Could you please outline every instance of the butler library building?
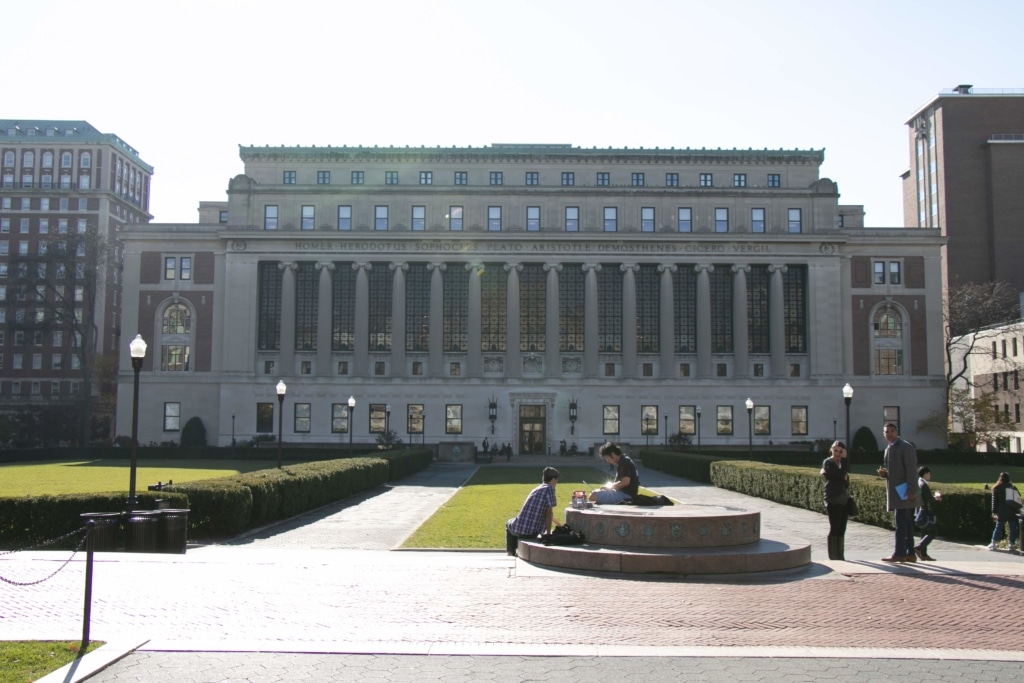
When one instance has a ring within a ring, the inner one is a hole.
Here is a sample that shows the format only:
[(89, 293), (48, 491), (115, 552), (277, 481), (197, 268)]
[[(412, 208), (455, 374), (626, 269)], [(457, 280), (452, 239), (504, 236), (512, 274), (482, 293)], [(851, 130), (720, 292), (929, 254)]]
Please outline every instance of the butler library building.
[[(123, 339), (118, 391), (118, 425), (131, 425), (133, 378), (127, 343), (138, 332), (149, 345), (140, 376), (139, 442), (178, 440), (186, 420), (199, 416), (213, 445), (281, 432), (284, 443), (370, 446), (387, 429), (407, 442), (435, 446), (443, 457), (459, 458), (468, 444), (509, 444), (516, 455), (556, 452), (563, 440), (583, 450), (612, 439), (635, 449), (683, 434), (704, 446), (759, 447), (844, 437), (867, 425), (880, 437), (883, 422), (892, 421), (921, 448), (939, 447), (938, 437), (916, 431), (918, 421), (944, 404), (941, 237), (939, 229), (865, 228), (863, 206), (839, 204), (838, 184), (819, 175), (824, 150), (585, 149), (569, 145), (497, 144), (485, 147), (239, 147), (245, 171), (228, 182), (227, 201), (200, 203), (197, 224), (130, 224), (123, 227)], [(854, 388), (848, 427), (842, 387)]]

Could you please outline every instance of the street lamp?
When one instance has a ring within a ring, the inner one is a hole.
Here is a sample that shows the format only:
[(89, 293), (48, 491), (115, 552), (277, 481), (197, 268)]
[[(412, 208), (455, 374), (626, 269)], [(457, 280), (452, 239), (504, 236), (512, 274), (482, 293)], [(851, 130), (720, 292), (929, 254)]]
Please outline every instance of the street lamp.
[(701, 406), (698, 405), (696, 408), (697, 424), (697, 451), (699, 454), (701, 447), (701, 419), (702, 411)]
[(667, 421), (668, 417), (667, 413), (663, 415), (664, 419), (664, 426), (663, 445), (667, 446), (668, 431), (667, 426)]
[(278, 418), (278, 468), (281, 469), (282, 432), (283, 416), (283, 405), (287, 388), (283, 380), (279, 380), (276, 386), (276, 391), (279, 405)]
[(833, 441), (837, 441), (837, 419), (835, 416), (833, 419)]
[(569, 418), (571, 425), (571, 434), (574, 435), (574, 431), (575, 423), (577, 419), (578, 415), (578, 403), (576, 398), (574, 397), (570, 399), (569, 408)]
[(495, 424), (497, 417), (497, 404), (496, 399), (492, 397), (489, 402), (488, 410), (489, 412), (489, 419), (491, 423), (491, 434), (493, 435), (495, 431)]
[(646, 436), (646, 448), (649, 449), (651, 428), (650, 425), (652, 419), (652, 415), (646, 414), (643, 419), (643, 431)]
[(353, 414), (356, 403), (356, 401), (352, 395), (347, 401), (348, 413), (349, 448), (349, 454), (351, 455), (353, 449), (353, 445), (352, 441), (353, 437)]
[(846, 383), (842, 389), (842, 392), (846, 408), (846, 442), (847, 452), (849, 455), (850, 449), (850, 405), (853, 397), (854, 391), (850, 384)]
[(752, 399), (748, 397), (745, 403), (748, 414), (748, 457), (752, 458), (752, 438), (753, 434), (752, 419), (752, 412), (754, 405)]
[(232, 450), (233, 454), (236, 446), (235, 429), (235, 414), (232, 414), (232, 440), (231, 442), (232, 446)]
[(137, 435), (138, 427), (139, 377), (146, 351), (147, 345), (139, 333), (129, 344), (132, 367), (134, 372), (132, 420), (132, 433), (131, 438), (129, 497), (127, 503), (128, 512), (133, 512), (137, 504), (136, 491), (136, 464), (138, 439)]
[(385, 445), (390, 449), (390, 438), (389, 434), (390, 430), (389, 426), (390, 422), (391, 405), (387, 403), (386, 408), (385, 435)]

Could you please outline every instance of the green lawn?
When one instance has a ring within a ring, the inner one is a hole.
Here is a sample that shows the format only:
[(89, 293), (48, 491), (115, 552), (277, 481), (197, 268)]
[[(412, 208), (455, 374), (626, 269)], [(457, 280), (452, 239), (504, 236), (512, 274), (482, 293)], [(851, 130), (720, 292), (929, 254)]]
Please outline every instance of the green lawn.
[[(482, 465), (471, 479), (442, 507), (403, 543), (402, 548), (491, 549), (503, 549), (505, 545), (505, 522), (517, 514), (530, 491), (541, 483), (542, 468), (511, 468)], [(555, 509), (555, 519), (564, 523), (564, 509), (570, 505), (573, 490), (585, 490), (584, 479), (594, 489), (608, 481), (608, 470), (596, 467), (569, 466), (557, 468), (561, 476), (556, 491), (558, 505)]]
[[(81, 642), (17, 641), (0, 641), (0, 683), (23, 683), (37, 680), (71, 662), (78, 656)], [(94, 641), (89, 643), (86, 652), (90, 652), (103, 644), (102, 642)]]
[[(92, 493), (129, 490), (130, 464), (128, 460), (108, 459), (91, 461), (6, 464), (0, 467), (0, 496), (10, 497), (68, 493)], [(214, 478), (275, 467), (275, 462), (262, 460), (168, 460), (146, 459), (137, 461), (137, 490), (145, 491), (148, 485), (171, 480), (177, 483)]]

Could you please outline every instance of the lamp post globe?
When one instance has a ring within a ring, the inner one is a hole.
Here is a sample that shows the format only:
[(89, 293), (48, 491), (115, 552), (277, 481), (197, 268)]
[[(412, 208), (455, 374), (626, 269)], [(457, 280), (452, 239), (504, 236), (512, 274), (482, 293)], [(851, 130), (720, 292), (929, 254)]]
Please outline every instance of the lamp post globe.
[(129, 512), (133, 511), (137, 505), (136, 489), (137, 465), (138, 423), (139, 383), (141, 369), (147, 348), (147, 344), (139, 333), (129, 344), (130, 355), (134, 375), (133, 382), (132, 427), (130, 455), (130, 471), (129, 496), (126, 506)]
[(752, 411), (754, 407), (754, 403), (751, 398), (747, 397), (745, 404), (748, 415), (748, 456), (752, 458), (752, 438), (753, 434), (752, 419)]
[(279, 405), (278, 416), (278, 469), (281, 469), (282, 465), (281, 459), (282, 447), (283, 408), (284, 401), (287, 389), (286, 384), (280, 379), (276, 386), (276, 392)]
[(701, 423), (702, 409), (700, 405), (696, 406), (697, 428), (697, 449), (699, 454), (701, 447)]
[(850, 437), (850, 406), (853, 398), (854, 390), (850, 384), (846, 383), (842, 389), (842, 392), (846, 409), (846, 442), (848, 457), (851, 450)]
[(347, 402), (348, 414), (349, 447), (350, 455), (353, 448), (353, 423), (352, 419), (356, 401), (353, 396), (350, 396)]

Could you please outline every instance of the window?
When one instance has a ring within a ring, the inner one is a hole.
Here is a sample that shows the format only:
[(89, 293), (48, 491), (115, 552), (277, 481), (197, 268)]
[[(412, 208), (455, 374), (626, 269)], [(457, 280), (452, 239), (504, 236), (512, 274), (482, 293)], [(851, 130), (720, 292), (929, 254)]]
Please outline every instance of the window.
[(412, 231), (425, 231), (425, 206), (412, 206), (411, 226), (410, 227)]
[(222, 224), (226, 224), (228, 221), (228, 211), (220, 211), (219, 214), (219, 223)]
[(406, 431), (410, 434), (424, 434), (424, 404), (407, 404), (407, 424)]
[(350, 231), (352, 228), (352, 207), (349, 205), (339, 205), (337, 213), (337, 229), (340, 231)]
[(70, 168), (72, 165), (72, 156), (71, 152), (66, 151), (61, 153), (60, 160), (60, 168)]
[(310, 432), (311, 414), (311, 404), (307, 403), (296, 403), (294, 406), (293, 431), (296, 433), (306, 433)]
[(885, 262), (879, 261), (873, 263), (874, 276), (873, 279), (873, 284), (885, 284)]
[(747, 179), (746, 174), (739, 173), (735, 173), (733, 176), (733, 187), (746, 187), (747, 183)]
[(704, 187), (713, 187), (713, 174), (709, 173), (699, 173), (699, 186)]
[(331, 433), (348, 433), (349, 429), (349, 417), (347, 404), (341, 403), (332, 403)]
[(292, 170), (293, 171), (283, 171), (283, 184), (296, 184), (296, 171)]
[(755, 435), (771, 435), (770, 406), (756, 405), (753, 410), (753, 427)]
[(501, 222), (501, 207), (495, 206), (488, 206), (488, 220), (487, 227), (488, 231), (501, 231), (502, 227)]
[(615, 435), (619, 434), (620, 425), (619, 412), (619, 405), (603, 405), (602, 412), (603, 435)]
[(605, 232), (617, 232), (617, 207), (605, 207), (603, 211), (604, 215), (603, 228)]
[(679, 406), (678, 419), (678, 433), (684, 435), (692, 435), (696, 434), (696, 407), (692, 405), (686, 406)]
[(641, 218), (640, 222), (641, 226), (641, 232), (655, 232), (655, 209), (652, 207), (641, 208)]
[(795, 436), (801, 436), (808, 435), (808, 410), (806, 406), (793, 406), (791, 409), (791, 433)]
[(364, 171), (351, 171), (351, 185), (364, 185)]
[(788, 210), (788, 233), (802, 233), (802, 210), (797, 208), (792, 208)]
[(781, 186), (781, 178), (780, 174), (767, 174), (767, 186), (770, 187), (776, 188)]
[(529, 186), (535, 186), (539, 184), (539, 172), (525, 172), (525, 184)]
[(575, 176), (574, 172), (561, 172), (561, 186), (575, 186)]
[(451, 206), (449, 212), (449, 231), (461, 231), (463, 228), (463, 206)]
[(267, 433), (272, 434), (274, 431), (274, 403), (270, 402), (257, 402), (256, 429), (256, 433)]
[(596, 175), (596, 184), (599, 186), (606, 186), (610, 185), (610, 174), (607, 172), (598, 172)]
[(897, 285), (901, 284), (901, 263), (895, 261), (893, 262), (889, 262), (889, 283), (893, 285)]
[(447, 404), (445, 407), (445, 434), (462, 434), (462, 404)]
[(761, 208), (753, 208), (751, 211), (751, 233), (765, 233), (765, 209)]
[(896, 425), (898, 432), (902, 431), (900, 428), (900, 408), (897, 406), (883, 406), (883, 423), (888, 423), (890, 422)]
[(645, 186), (645, 173), (635, 172), (631, 174), (631, 186)]
[(190, 347), (186, 344), (165, 344), (161, 346), (161, 371), (168, 372), (187, 372), (190, 368)]
[(301, 225), (300, 223), (301, 230), (313, 230), (315, 227), (315, 207), (311, 205), (303, 205), (301, 208)]
[(455, 171), (454, 174), (454, 185), (468, 185), (468, 173), (464, 171)]
[(59, 354), (51, 354), (51, 369), (58, 370), (62, 369), (62, 355), (58, 353)]
[(490, 172), (489, 180), (490, 180), (489, 184), (493, 186), (494, 185), (503, 185), (503, 172)]
[(191, 280), (191, 257), (181, 257), (179, 261), (179, 280)]
[[(174, 303), (167, 307), (162, 318), (162, 333), (166, 335), (188, 335), (191, 331), (191, 313), (189, 308), (183, 304), (179, 303)], [(54, 345), (58, 346), (58, 339), (55, 332)]]
[(565, 232), (579, 232), (579, 207), (566, 207), (565, 212)]
[(679, 183), (679, 173), (665, 173), (665, 183), (666, 187), (678, 187)]
[(163, 431), (178, 431), (180, 428), (180, 402), (165, 402), (163, 413)]
[(317, 171), (317, 185), (329, 185), (331, 182), (331, 171)]
[(173, 280), (176, 278), (177, 268), (177, 259), (174, 257), (165, 257), (164, 275), (164, 279), (169, 280)]
[(659, 434), (658, 425), (658, 409), (656, 405), (643, 405), (641, 408), (641, 436), (648, 436)]
[(386, 171), (385, 174), (385, 185), (395, 185), (399, 184), (399, 176), (397, 171)]
[(421, 171), (419, 175), (419, 184), (424, 185), (432, 185), (432, 171)]
[(729, 232), (729, 208), (715, 208), (715, 233), (725, 233)]
[(265, 205), (264, 228), (266, 230), (278, 230), (278, 206), (274, 205)]
[(375, 218), (374, 229), (378, 231), (384, 231), (388, 230), (388, 206), (379, 206), (375, 206)]
[(733, 435), (733, 406), (721, 405), (716, 407), (716, 433), (719, 435)]
[[(873, 324), (874, 332), (874, 375), (903, 375), (903, 348), (902, 317), (895, 309), (887, 308), (882, 308), (875, 315)], [(993, 342), (993, 355), (997, 351)]]
[(368, 413), (369, 417), (369, 433), (383, 434), (388, 427), (387, 423), (388, 419), (386, 404), (370, 404)]
[(527, 207), (526, 224), (526, 231), (540, 231), (540, 207), (533, 207)]

